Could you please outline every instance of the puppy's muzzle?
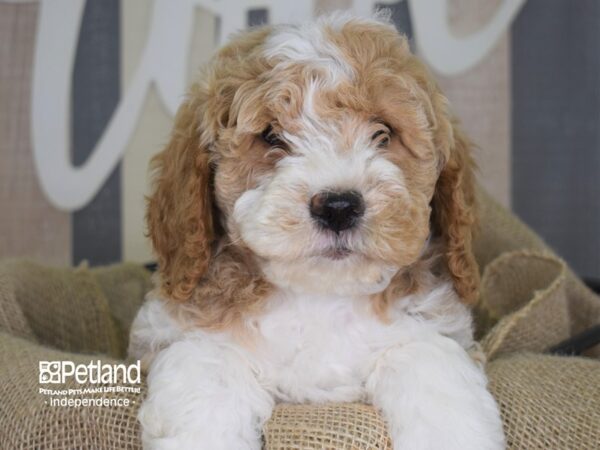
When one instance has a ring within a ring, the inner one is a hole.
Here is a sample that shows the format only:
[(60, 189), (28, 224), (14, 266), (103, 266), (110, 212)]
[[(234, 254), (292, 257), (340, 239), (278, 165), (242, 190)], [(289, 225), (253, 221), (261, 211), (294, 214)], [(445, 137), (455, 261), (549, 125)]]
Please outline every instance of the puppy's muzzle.
[(322, 227), (333, 231), (337, 233), (354, 227), (364, 213), (365, 208), (363, 199), (361, 194), (355, 191), (335, 192), (326, 191), (316, 194), (311, 198), (309, 207), (312, 218)]

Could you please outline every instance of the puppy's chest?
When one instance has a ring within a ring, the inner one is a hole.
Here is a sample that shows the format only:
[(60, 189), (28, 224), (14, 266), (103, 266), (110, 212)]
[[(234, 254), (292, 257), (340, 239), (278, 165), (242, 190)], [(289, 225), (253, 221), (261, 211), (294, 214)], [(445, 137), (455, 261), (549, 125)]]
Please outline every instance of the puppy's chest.
[(259, 338), (254, 352), (262, 374), (263, 381), (280, 399), (288, 401), (345, 401), (360, 400), (363, 395), (364, 381), (378, 352), (393, 341), (393, 328), (380, 322), (369, 310), (368, 298), (325, 297), (289, 294), (273, 300), (266, 314), (255, 322)]

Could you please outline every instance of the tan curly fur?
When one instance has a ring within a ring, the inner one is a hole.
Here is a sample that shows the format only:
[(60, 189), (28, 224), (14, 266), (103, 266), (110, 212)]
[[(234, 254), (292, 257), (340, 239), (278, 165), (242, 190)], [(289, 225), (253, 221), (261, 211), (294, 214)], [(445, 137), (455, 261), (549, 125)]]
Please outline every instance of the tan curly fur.
[[(229, 224), (235, 201), (247, 190), (255, 187), (263, 175), (275, 170), (280, 154), (267, 152), (257, 135), (276, 116), (280, 126), (293, 130), (299, 117), (307, 80), (319, 75), (320, 69), (299, 64), (277, 67), (263, 57), (262, 46), (274, 28), (264, 27), (238, 35), (213, 58), (179, 110), (170, 140), (164, 151), (153, 159), (154, 187), (147, 203), (148, 232), (158, 259), (163, 296), (177, 304), (183, 304), (183, 310), (203, 327), (216, 328), (233, 324), (250, 312), (256, 312), (273, 287), (263, 277), (257, 259)], [(396, 257), (404, 265), (411, 262), (385, 291), (373, 297), (374, 308), (383, 314), (392, 297), (418, 289), (419, 283), (425, 283), (432, 265), (418, 262), (419, 242), (426, 237), (430, 226), (433, 234), (439, 237), (446, 270), (461, 298), (469, 304), (476, 300), (479, 281), (478, 269), (472, 253), (472, 231), (475, 220), (473, 166), (469, 144), (449, 112), (447, 102), (424, 65), (410, 53), (407, 42), (390, 27), (373, 23), (349, 22), (340, 30), (328, 29), (326, 35), (340, 50), (356, 75), (354, 80), (320, 96), (314, 105), (322, 116), (336, 122), (348, 111), (355, 112), (357, 121), (376, 115), (385, 117), (397, 132), (386, 151), (388, 159), (403, 169), (410, 192), (424, 199), (421, 207), (411, 207), (411, 216), (403, 221), (388, 208), (379, 219), (395, 225), (395, 229), (386, 228), (390, 241), (396, 240), (411, 250)]]
[(166, 296), (178, 300), (186, 300), (195, 288), (199, 279), (207, 269), (211, 255), (211, 247), (216, 236), (213, 222), (210, 181), (209, 154), (200, 144), (197, 128), (200, 118), (200, 111), (204, 102), (202, 96), (192, 90), (189, 100), (179, 109), (170, 141), (165, 150), (154, 158), (152, 164), (156, 174), (154, 193), (147, 201), (147, 221), (149, 233), (157, 256), (162, 278), (162, 288)]
[(434, 230), (443, 237), (445, 244), (445, 255), (449, 271), (453, 279), (455, 288), (460, 297), (469, 304), (474, 304), (478, 298), (480, 277), (478, 266), (473, 253), (472, 244), (473, 234), (476, 223), (476, 209), (474, 171), (474, 163), (471, 156), (469, 141), (454, 124), (454, 138), (455, 144), (446, 163), (441, 172), (437, 183), (433, 201), (433, 218)]

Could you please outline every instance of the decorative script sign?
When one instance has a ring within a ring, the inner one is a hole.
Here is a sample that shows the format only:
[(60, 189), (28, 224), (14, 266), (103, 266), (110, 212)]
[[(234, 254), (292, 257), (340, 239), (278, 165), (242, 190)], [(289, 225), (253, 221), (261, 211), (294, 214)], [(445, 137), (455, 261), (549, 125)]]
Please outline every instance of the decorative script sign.
[[(186, 64), (193, 25), (194, 8), (201, 7), (220, 17), (220, 33), (217, 40), (221, 44), (229, 34), (245, 27), (245, 12), (251, 8), (267, 8), (271, 23), (306, 21), (314, 15), (312, 1), (253, 0), (155, 0), (151, 20), (149, 35), (141, 59), (129, 88), (122, 97), (108, 125), (86, 162), (80, 166), (73, 166), (70, 156), (70, 116), (72, 74), (85, 0), (41, 0), (34, 64), (32, 107), (32, 133), (34, 161), (41, 186), (49, 200), (58, 208), (71, 211), (84, 207), (95, 195), (121, 159), (133, 132), (149, 88), (153, 84), (169, 113), (174, 114), (185, 88)], [(420, 54), (437, 71), (446, 75), (457, 75), (478, 63), (489, 51), (509, 26), (525, 0), (504, 0), (488, 23), (474, 34), (458, 38), (451, 33), (447, 19), (448, 0), (407, 0), (416, 41)], [(352, 11), (360, 15), (370, 15), (379, 2), (368, 0), (356, 0)]]

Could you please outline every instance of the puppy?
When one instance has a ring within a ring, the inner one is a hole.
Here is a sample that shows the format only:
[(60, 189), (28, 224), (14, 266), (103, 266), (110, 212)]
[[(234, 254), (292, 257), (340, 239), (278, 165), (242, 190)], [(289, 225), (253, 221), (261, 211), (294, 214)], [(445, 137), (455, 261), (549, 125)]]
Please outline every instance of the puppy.
[(485, 372), (467, 354), (474, 345), (469, 305), (477, 299), (478, 271), (471, 247), (474, 218), (473, 167), (468, 142), (449, 113), (447, 102), (423, 64), (410, 53), (408, 43), (384, 18), (362, 19), (335, 14), (301, 26), (269, 26), (244, 32), (219, 51), (189, 92), (176, 117), (174, 129), (166, 149), (154, 159), (154, 188), (147, 205), (148, 230), (159, 262), (157, 285), (134, 321), (129, 353), (149, 366), (148, 393), (139, 413), (145, 449), (261, 449), (261, 430), (276, 402), (369, 402), (382, 411), (395, 449), (478, 450), (505, 448), (498, 407), (487, 390)]

